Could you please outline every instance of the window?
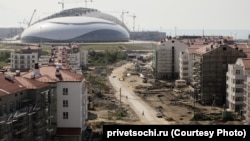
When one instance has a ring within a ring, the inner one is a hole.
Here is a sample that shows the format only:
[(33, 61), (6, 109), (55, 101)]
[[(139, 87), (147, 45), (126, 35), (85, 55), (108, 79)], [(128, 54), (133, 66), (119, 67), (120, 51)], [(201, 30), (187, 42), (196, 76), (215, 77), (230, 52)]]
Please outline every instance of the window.
[(63, 95), (68, 95), (68, 88), (63, 88)]
[(63, 100), (63, 107), (68, 107), (68, 100)]
[(63, 112), (63, 119), (68, 119), (68, 112)]
[(244, 82), (245, 81), (241, 79), (237, 79), (236, 82), (236, 84), (243, 84)]
[(235, 91), (237, 93), (243, 93), (243, 89), (241, 88), (236, 88)]
[(240, 74), (240, 70), (236, 70), (236, 74)]

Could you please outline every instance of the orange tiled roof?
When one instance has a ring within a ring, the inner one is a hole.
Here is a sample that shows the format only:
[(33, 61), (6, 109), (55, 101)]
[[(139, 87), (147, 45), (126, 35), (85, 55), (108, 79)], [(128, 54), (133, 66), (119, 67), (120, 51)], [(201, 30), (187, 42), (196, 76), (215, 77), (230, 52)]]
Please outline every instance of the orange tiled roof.
[(199, 48), (196, 50), (195, 49), (195, 53), (202, 55), (208, 52), (209, 51), (210, 51), (218, 47), (215, 43), (215, 46), (214, 44), (210, 44)]
[(244, 59), (242, 59), (242, 61), (245, 67), (245, 69), (250, 69), (250, 59), (248, 58)]
[(5, 78), (6, 75), (2, 73), (0, 73), (0, 96), (4, 96), (7, 95), (12, 94), (26, 90), (25, 86), (23, 85), (18, 81), (17, 81), (15, 77), (14, 77), (13, 81), (10, 81), (6, 79)]
[(16, 77), (16, 80), (19, 82), (28, 89), (37, 89), (49, 86), (49, 84), (47, 83), (43, 83), (39, 81), (33, 79), (29, 79), (24, 77)]
[[(82, 81), (84, 77), (82, 76), (84, 75), (78, 74), (77, 74), (68, 70), (61, 69), (59, 70), (61, 75), (60, 76), (62, 77), (59, 77), (55, 75), (56, 71), (56, 66), (44, 66), (39, 68), (41, 76), (35, 79), (42, 82), (50, 82), (67, 81)], [(34, 72), (32, 71), (30, 72), (29, 72), (21, 76), (28, 78), (31, 78), (33, 76)]]

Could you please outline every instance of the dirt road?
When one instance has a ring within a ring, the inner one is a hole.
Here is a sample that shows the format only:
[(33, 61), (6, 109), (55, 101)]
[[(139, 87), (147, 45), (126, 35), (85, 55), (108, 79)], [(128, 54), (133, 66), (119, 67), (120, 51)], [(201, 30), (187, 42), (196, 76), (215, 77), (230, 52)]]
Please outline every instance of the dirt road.
[(119, 78), (122, 78), (124, 70), (134, 64), (130, 63), (127, 63), (129, 64), (126, 64), (113, 70), (111, 75), (109, 77), (110, 82), (113, 86), (116, 91), (116, 94), (115, 94), (118, 100), (120, 100), (120, 98), (123, 103), (130, 105), (130, 106), (138, 116), (139, 117), (141, 121), (139, 124), (172, 124), (163, 118), (160, 118), (156, 117), (156, 111), (146, 103), (139, 97), (133, 92), (132, 86), (127, 84), (123, 81), (120, 81)]

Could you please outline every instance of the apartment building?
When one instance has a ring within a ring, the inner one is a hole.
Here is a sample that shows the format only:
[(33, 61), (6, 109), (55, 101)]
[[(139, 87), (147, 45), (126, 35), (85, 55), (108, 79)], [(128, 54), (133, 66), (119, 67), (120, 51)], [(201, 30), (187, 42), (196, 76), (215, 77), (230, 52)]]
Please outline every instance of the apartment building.
[(153, 66), (154, 74), (157, 79), (160, 79), (171, 80), (179, 78), (179, 73), (180, 67), (179, 63), (180, 61), (179, 59), (181, 52), (187, 52), (187, 45), (183, 43), (182, 43), (176, 39), (169, 39), (171, 40), (162, 41), (157, 45), (153, 55)]
[(48, 100), (49, 99), (50, 87), (48, 84), (40, 82), (30, 79), (23, 78), (18, 75), (6, 74), (0, 73), (0, 84), (1, 82), (0, 89), (0, 141), (17, 141), (30, 140), (43, 141), (47, 140), (51, 137), (49, 132), (48, 132), (51, 127), (50, 123), (52, 123), (48, 119), (49, 116), (53, 116), (47, 111), (50, 111), (50, 108)]
[(80, 50), (77, 52), (73, 52), (68, 54), (69, 67), (73, 70), (79, 70), (86, 69), (88, 66), (88, 59), (87, 61), (88, 55), (88, 51), (86, 50)]
[(38, 53), (35, 52), (31, 53), (26, 54), (28, 53), (12, 52), (11, 53), (11, 57), (10, 66), (12, 71), (19, 70), (23, 72), (25, 71), (32, 70), (30, 69), (34, 68), (34, 63), (37, 63), (38, 61)]
[(237, 58), (246, 58), (247, 56), (243, 51), (238, 49), (239, 48), (234, 48), (222, 42), (215, 42), (199, 48), (192, 54), (193, 62), (193, 68), (192, 87), (194, 88), (195, 92), (194, 97), (199, 101), (202, 103), (209, 105), (214, 105), (221, 106), (225, 104), (226, 104), (226, 74), (228, 70), (228, 64), (231, 64), (236, 62)]
[(60, 66), (40, 66), (36, 62), (33, 71), (30, 71), (21, 75), (20, 73), (13, 74), (8, 72), (0, 73), (0, 136), (0, 140), (6, 141), (9, 140), (17, 141), (24, 140), (31, 140), (46, 141), (51, 139), (66, 140), (75, 140), (82, 141), (82, 136), (87, 126), (88, 112), (87, 103), (87, 87), (83, 75), (72, 72)]
[(67, 69), (63, 69), (59, 64), (55, 66), (49, 66), (37, 67), (31, 72), (26, 73), (21, 77), (27, 78), (31, 78), (44, 83), (49, 83), (53, 90), (50, 94), (54, 96), (53, 101), (53, 107), (51, 104), (51, 112), (53, 111), (56, 113), (51, 117), (51, 121), (52, 127), (51, 134), (56, 136), (58, 139), (67, 140), (76, 140), (80, 141), (82, 139), (82, 135), (87, 126), (87, 121), (88, 117), (87, 110), (87, 87), (83, 75), (72, 72)]
[(245, 96), (244, 99), (244, 103), (245, 107), (244, 105), (244, 111), (246, 111), (242, 114), (244, 115), (246, 124), (250, 125), (250, 74), (248, 74), (250, 73), (246, 74), (246, 81), (243, 83), (245, 84), (244, 95)]
[(10, 66), (12, 71), (18, 70), (22, 71), (26, 71), (30, 70), (34, 68), (34, 63), (37, 63), (40, 55), (41, 49), (39, 47), (33, 46), (23, 47), (20, 51), (15, 51), (11, 52), (10, 59)]
[(245, 97), (244, 93), (244, 89), (245, 85), (244, 83), (246, 80), (246, 76), (250, 71), (250, 59), (248, 58), (238, 58), (235, 64), (229, 64), (228, 67), (228, 71), (226, 75), (227, 77), (227, 82), (226, 80), (227, 88), (227, 104), (226, 104), (229, 110), (240, 113), (241, 112), (243, 111), (244, 103), (244, 97)]
[(87, 68), (88, 66), (88, 51), (86, 50), (80, 50), (79, 46), (77, 45), (73, 45), (69, 46), (53, 46), (50, 52), (51, 52), (50, 55), (42, 56), (39, 57), (39, 64), (43, 66), (58, 64), (61, 64), (62, 66), (78, 73), (82, 73), (82, 70)]
[(186, 80), (186, 82), (190, 82), (191, 81), (192, 73), (193, 75), (192, 63), (192, 59), (190, 55), (189, 56), (189, 52), (180, 52), (180, 61), (179, 59), (180, 64), (179, 64), (180, 66), (179, 67), (180, 69), (179, 76), (181, 80)]

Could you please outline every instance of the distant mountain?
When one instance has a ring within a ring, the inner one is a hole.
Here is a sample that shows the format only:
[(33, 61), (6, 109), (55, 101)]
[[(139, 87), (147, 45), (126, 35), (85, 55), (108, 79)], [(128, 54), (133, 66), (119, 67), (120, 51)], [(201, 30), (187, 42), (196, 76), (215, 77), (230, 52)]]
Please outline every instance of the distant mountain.
[(154, 41), (159, 41), (166, 38), (166, 34), (165, 32), (151, 31), (139, 31), (137, 32), (130, 32), (130, 39), (133, 40), (139, 40)]
[(17, 27), (11, 27), (9, 28), (0, 28), (0, 38), (12, 38), (16, 36), (21, 34), (23, 30), (23, 28)]

